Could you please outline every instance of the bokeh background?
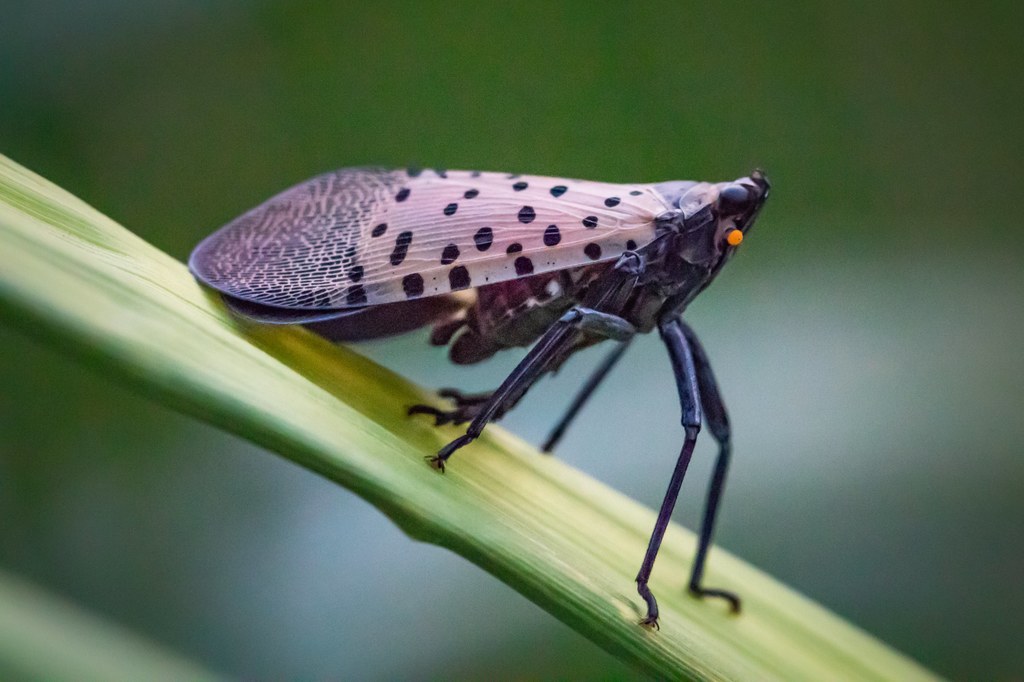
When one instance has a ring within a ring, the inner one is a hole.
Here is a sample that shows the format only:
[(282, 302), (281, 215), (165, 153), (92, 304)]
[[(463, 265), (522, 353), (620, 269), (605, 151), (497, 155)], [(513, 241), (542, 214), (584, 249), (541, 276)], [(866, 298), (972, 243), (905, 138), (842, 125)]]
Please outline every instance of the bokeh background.
[[(1020, 191), (1024, 4), (1016, 3), (765, 3), (329, 2), (154, 0), (2, 2), (0, 28), (0, 151), (75, 193), (182, 261), (200, 237), (274, 192), (324, 170), (363, 163), (493, 169), (617, 181), (730, 179), (764, 165), (775, 183), (775, 196), (737, 258), (688, 315), (711, 353), (734, 420), (736, 452), (717, 541), (946, 676), (963, 679), (1020, 679), (1024, 671), (1024, 358), (1024, 279)], [(412, 542), (362, 500), (270, 454), (145, 399), (7, 326), (0, 328), (0, 569), (11, 571), (223, 673), (251, 678), (423, 679), (629, 677), (632, 672), (490, 576), (444, 550)], [(681, 438), (670, 368), (656, 337), (639, 342), (565, 440), (559, 456), (652, 506), (659, 502)], [(490, 389), (517, 360), (512, 352), (483, 367), (454, 368), (418, 334), (361, 348), (366, 354), (424, 384)], [(505, 424), (536, 443), (598, 356), (591, 352), (536, 389)], [(704, 443), (685, 487), (678, 520), (694, 527), (714, 451)]]

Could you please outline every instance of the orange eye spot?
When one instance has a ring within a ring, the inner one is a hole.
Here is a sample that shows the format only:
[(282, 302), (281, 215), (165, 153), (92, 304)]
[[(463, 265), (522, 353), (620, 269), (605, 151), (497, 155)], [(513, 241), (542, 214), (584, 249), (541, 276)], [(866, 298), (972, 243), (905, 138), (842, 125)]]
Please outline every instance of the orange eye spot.
[(744, 236), (742, 231), (734, 228), (729, 231), (726, 236), (727, 243), (731, 246), (735, 247), (741, 244), (743, 240)]

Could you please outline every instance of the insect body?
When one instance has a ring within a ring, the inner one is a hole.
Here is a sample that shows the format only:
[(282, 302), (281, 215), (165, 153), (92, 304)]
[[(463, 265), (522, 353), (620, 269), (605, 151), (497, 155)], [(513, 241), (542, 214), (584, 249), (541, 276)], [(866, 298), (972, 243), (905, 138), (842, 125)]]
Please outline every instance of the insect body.
[(687, 304), (711, 282), (750, 229), (768, 195), (770, 185), (760, 170), (733, 182), (713, 183), (683, 181), (630, 185), (469, 171), (344, 169), (300, 183), (235, 219), (203, 241), (191, 255), (190, 268), (199, 280), (219, 291), (234, 312), (270, 324), (303, 324), (338, 342), (371, 339), (432, 325), (431, 343), (450, 346), (450, 358), (459, 365), (478, 362), (507, 347), (532, 346), (523, 360), (494, 393), (472, 396), (450, 389), (440, 392), (455, 403), (449, 411), (419, 404), (409, 412), (432, 414), (438, 424), (470, 422), (465, 433), (429, 459), (441, 471), (454, 451), (475, 439), (487, 424), (509, 411), (537, 379), (557, 368), (576, 351), (607, 339), (616, 346), (577, 396), (544, 447), (550, 451), (587, 398), (623, 354), (633, 335), (658, 329), (669, 353), (683, 411), (684, 443), (636, 581), (648, 610), (642, 623), (656, 627), (659, 607), (647, 583), (703, 420), (720, 446), (689, 586), (693, 595), (722, 597), (738, 612), (740, 599), (728, 592), (703, 587), (703, 572), (730, 455), (729, 424), (706, 354), (682, 316)]

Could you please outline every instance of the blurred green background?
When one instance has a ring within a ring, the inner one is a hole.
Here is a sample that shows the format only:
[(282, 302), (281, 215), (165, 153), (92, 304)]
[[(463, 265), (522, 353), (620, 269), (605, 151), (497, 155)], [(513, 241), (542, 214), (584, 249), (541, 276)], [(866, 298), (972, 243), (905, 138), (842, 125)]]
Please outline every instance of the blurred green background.
[[(948, 677), (1017, 680), (1024, 672), (1024, 358), (1024, 248), (1016, 186), (1020, 183), (1024, 4), (798, 2), (772, 8), (762, 3), (348, 3), (70, 0), (3, 3), (0, 27), (0, 151), (83, 198), (182, 261), (199, 238), (274, 192), (324, 170), (363, 163), (493, 169), (614, 181), (733, 178), (764, 165), (776, 192), (743, 252), (688, 315), (713, 357), (733, 418), (737, 450), (716, 541)], [(138, 396), (17, 331), (0, 326), (0, 569), (10, 570), (223, 673), (252, 678), (620, 678), (633, 673), (494, 579), (445, 550), (413, 543), (362, 500), (288, 463)], [(565, 440), (559, 456), (652, 506), (659, 503), (679, 445), (678, 409), (667, 359), (656, 337), (639, 342)], [(517, 360), (512, 352), (483, 367), (455, 368), (416, 334), (360, 349), (423, 384), (490, 389)], [(536, 443), (599, 354), (588, 353), (534, 391), (505, 424)], [(702, 444), (676, 518), (694, 527), (714, 451)]]

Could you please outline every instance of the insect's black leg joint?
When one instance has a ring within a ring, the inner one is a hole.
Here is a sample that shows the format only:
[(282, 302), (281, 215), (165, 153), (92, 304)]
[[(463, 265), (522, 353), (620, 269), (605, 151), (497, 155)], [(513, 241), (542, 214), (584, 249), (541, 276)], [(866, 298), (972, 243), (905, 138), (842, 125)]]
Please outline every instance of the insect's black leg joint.
[(702, 407), (693, 350), (685, 334), (681, 321), (669, 320), (660, 325), (660, 331), (669, 353), (676, 381), (681, 408), (681, 422), (689, 438), (692, 429), (694, 439), (699, 432), (702, 421)]
[(560, 319), (560, 323), (578, 328), (581, 331), (595, 334), (601, 337), (618, 341), (625, 341), (635, 336), (636, 330), (634, 326), (619, 316), (601, 312), (588, 308), (577, 306), (566, 312)]
[(575, 325), (582, 319), (583, 315), (581, 309), (576, 306), (565, 313), (563, 315), (559, 320), (559, 322), (570, 325)]

